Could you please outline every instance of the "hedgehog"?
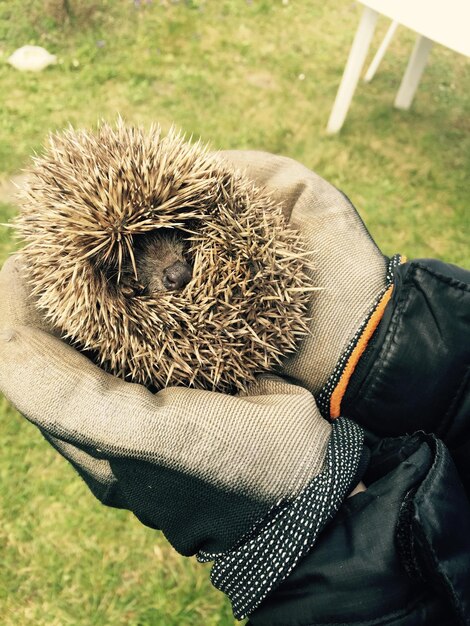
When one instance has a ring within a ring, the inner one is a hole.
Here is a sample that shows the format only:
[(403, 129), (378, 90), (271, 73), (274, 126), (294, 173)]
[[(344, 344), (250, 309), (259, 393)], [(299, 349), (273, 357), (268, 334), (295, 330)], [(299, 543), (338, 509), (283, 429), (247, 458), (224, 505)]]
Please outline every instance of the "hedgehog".
[(194, 143), (172, 127), (166, 135), (158, 124), (147, 129), (127, 125), (120, 118), (115, 124), (101, 123), (95, 131), (70, 128), (50, 135), (42, 153), (34, 157), (15, 227), (24, 245), (21, 252), (35, 303), (53, 328), (105, 370), (128, 381), (139, 383), (154, 391), (172, 384), (233, 394), (245, 391), (260, 373), (275, 370), (308, 332), (307, 307), (312, 288), (310, 262), (300, 234), (286, 223), (279, 203), (200, 141)]

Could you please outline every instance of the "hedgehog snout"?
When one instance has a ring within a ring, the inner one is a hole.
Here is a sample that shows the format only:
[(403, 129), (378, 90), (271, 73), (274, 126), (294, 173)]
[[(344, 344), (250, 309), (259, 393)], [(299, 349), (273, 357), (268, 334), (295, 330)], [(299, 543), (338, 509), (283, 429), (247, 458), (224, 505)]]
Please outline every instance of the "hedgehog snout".
[(168, 267), (163, 270), (163, 279), (162, 281), (164, 286), (167, 290), (176, 290), (181, 289), (188, 284), (192, 277), (192, 273), (191, 266), (185, 261), (178, 260)]
[(183, 289), (190, 281), (192, 277), (192, 267), (185, 258), (185, 243), (183, 235), (174, 229), (161, 228), (136, 240), (135, 256), (138, 279), (144, 287), (144, 294), (152, 296), (168, 291), (177, 291)]

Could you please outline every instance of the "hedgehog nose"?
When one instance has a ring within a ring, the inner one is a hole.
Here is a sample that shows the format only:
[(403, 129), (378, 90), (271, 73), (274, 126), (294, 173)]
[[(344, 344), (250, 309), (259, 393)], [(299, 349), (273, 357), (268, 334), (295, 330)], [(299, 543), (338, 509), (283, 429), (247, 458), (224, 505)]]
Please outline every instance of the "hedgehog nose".
[(191, 267), (185, 262), (177, 261), (163, 270), (163, 284), (166, 289), (169, 290), (181, 289), (188, 284), (192, 276)]

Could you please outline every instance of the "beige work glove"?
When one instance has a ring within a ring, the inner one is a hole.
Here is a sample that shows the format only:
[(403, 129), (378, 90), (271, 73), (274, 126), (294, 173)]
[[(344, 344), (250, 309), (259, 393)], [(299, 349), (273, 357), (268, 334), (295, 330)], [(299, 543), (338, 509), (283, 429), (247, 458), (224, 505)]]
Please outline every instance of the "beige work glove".
[[(176, 549), (184, 555), (197, 554), (200, 560), (214, 560), (212, 582), (230, 597), (237, 618), (251, 613), (312, 547), (317, 536), (359, 479), (364, 459), (362, 430), (343, 417), (332, 425), (321, 417), (313, 395), (328, 381), (338, 359), (374, 300), (385, 286), (386, 264), (351, 205), (329, 184), (293, 161), (260, 153), (222, 153), (281, 201), (287, 214), (302, 231), (315, 254), (315, 284), (325, 289), (312, 295), (312, 333), (281, 371), (303, 385), (291, 384), (274, 375), (261, 377), (245, 396), (231, 396), (209, 391), (172, 387), (153, 394), (141, 386), (122, 381), (106, 373), (51, 332), (32, 304), (18, 256), (10, 259), (0, 272), (0, 389), (26, 418), (37, 425), (53, 446), (71, 462), (103, 504), (131, 509), (143, 523), (162, 530)], [(358, 267), (365, 267), (359, 281), (351, 282)]]

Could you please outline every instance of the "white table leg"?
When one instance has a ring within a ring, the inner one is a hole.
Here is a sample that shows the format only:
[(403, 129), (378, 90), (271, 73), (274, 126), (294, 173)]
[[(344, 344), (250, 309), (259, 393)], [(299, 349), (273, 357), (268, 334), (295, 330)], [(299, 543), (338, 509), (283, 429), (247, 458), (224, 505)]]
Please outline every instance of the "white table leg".
[(364, 64), (372, 37), (375, 29), (378, 13), (368, 7), (364, 7), (362, 15), (346, 65), (342, 79), (328, 123), (327, 128), (327, 132), (332, 133), (338, 132), (342, 126), (345, 119)]
[(394, 103), (396, 108), (407, 110), (411, 106), (415, 93), (420, 81), (433, 42), (429, 39), (419, 34), (417, 39), (406, 70)]
[(370, 82), (374, 76), (382, 60), (392, 38), (399, 24), (395, 21), (393, 21), (390, 26), (378, 50), (365, 75), (364, 79), (366, 82)]

